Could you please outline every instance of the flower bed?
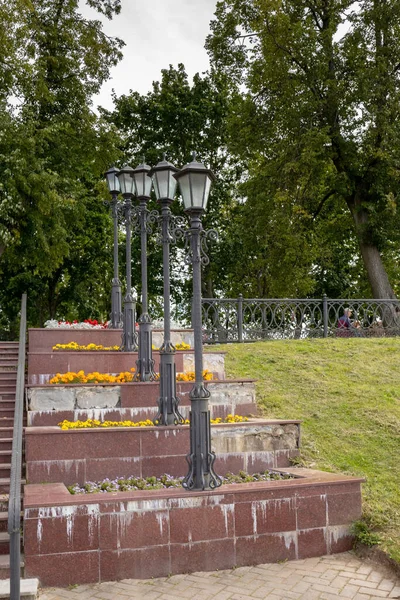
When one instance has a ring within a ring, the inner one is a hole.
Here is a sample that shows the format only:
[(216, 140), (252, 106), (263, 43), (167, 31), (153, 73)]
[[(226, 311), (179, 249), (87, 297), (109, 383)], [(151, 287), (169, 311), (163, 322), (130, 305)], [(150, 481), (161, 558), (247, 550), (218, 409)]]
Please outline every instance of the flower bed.
[[(195, 372), (193, 371), (187, 371), (189, 372), (181, 373), (177, 373), (176, 378), (177, 381), (195, 381)], [(203, 380), (206, 381), (212, 381), (213, 379), (213, 373), (207, 370), (203, 370)]]
[[(182, 488), (183, 477), (175, 478), (167, 474), (165, 474), (160, 477), (149, 477), (145, 478), (135, 477), (130, 477), (126, 478), (118, 477), (114, 479), (106, 478), (104, 480), (96, 482), (87, 482), (83, 485), (75, 484), (66, 487), (71, 494), (84, 494), (97, 493), (122, 492), (140, 490), (152, 490), (174, 488)], [(238, 474), (228, 473), (223, 477), (221, 477), (222, 485), (237, 484), (265, 481), (276, 481), (296, 478), (294, 474), (266, 470), (266, 471), (254, 474), (250, 474), (240, 470)]]
[[(354, 541), (350, 531), (350, 524), (361, 517), (361, 478), (301, 469), (285, 468), (295, 479), (227, 485), (212, 491), (187, 491), (180, 488), (72, 495), (62, 483), (24, 486), (24, 549), (25, 577), (38, 577), (44, 587), (129, 579), (146, 579), (196, 571), (208, 571), (321, 556), (350, 550)], [(85, 477), (81, 483), (98, 480), (102, 477)], [(185, 462), (179, 475), (188, 472)], [(238, 470), (227, 468), (224, 473)], [(158, 474), (170, 472), (167, 468)]]
[[(65, 420), (57, 424), (62, 430), (96, 428), (100, 427), (104, 428), (111, 427), (150, 427), (154, 426), (154, 422), (149, 419), (137, 422), (129, 421), (131, 420), (117, 421), (102, 421), (94, 419), (88, 419), (84, 421), (79, 420), (75, 421), (71, 421)], [(225, 419), (219, 418), (211, 419), (211, 424), (232, 423), (241, 423), (249, 421), (249, 418), (238, 415), (233, 415), (229, 414)], [(189, 420), (185, 419), (182, 424), (190, 424)]]
[(51, 319), (51, 320), (46, 321), (44, 325), (46, 329), (58, 329), (56, 328), (65, 329), (108, 329), (108, 322), (100, 322), (96, 320), (87, 319), (82, 322), (75, 320), (71, 322), (69, 321)]
[(91, 343), (87, 345), (80, 345), (76, 342), (73, 341), (66, 344), (57, 344), (52, 347), (52, 351), (119, 351), (121, 347), (117, 345), (111, 346), (105, 346), (98, 344)]
[[(135, 368), (133, 367), (128, 371), (122, 372), (117, 375), (113, 375), (106, 373), (100, 373), (96, 371), (86, 374), (83, 370), (76, 372), (57, 373), (54, 377), (49, 380), (50, 384), (60, 385), (67, 384), (84, 384), (113, 383), (117, 384), (134, 382), (134, 378)], [(176, 381), (195, 381), (195, 372), (188, 372), (186, 373), (177, 373), (176, 377)], [(208, 381), (213, 381), (213, 373), (207, 370), (203, 370), (203, 380)], [(159, 379), (159, 374), (156, 374), (156, 379)]]
[(51, 384), (77, 384), (81, 383), (84, 384), (113, 383), (117, 384), (131, 382), (133, 381), (135, 369), (133, 368), (129, 371), (122, 372), (115, 376), (107, 373), (103, 373), (93, 372), (86, 374), (82, 371), (76, 372), (69, 372), (62, 374), (58, 373), (48, 382)]
[[(120, 351), (120, 345), (106, 346), (100, 344), (90, 343), (86, 345), (81, 345), (74, 341), (64, 344), (58, 343), (52, 346), (52, 351), (104, 351)], [(175, 345), (175, 349), (180, 351), (187, 350), (191, 349), (191, 345), (184, 342), (179, 342)], [(159, 350), (160, 348), (153, 346), (152, 347), (153, 350)]]

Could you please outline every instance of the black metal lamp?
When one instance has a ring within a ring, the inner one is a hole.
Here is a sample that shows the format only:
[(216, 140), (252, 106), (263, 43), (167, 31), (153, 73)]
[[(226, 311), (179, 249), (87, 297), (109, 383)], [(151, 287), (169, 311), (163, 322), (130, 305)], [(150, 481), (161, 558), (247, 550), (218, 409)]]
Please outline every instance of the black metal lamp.
[(120, 187), (118, 177), (119, 171), (114, 165), (105, 173), (108, 189), (112, 198), (111, 203), (106, 204), (111, 204), (113, 223), (113, 275), (111, 297), (110, 329), (118, 329), (122, 327), (121, 294), (121, 283), (119, 279), (118, 252), (118, 195), (120, 192)]
[(124, 317), (122, 343), (121, 347), (123, 351), (137, 351), (137, 346), (135, 336), (135, 301), (132, 294), (131, 267), (131, 227), (132, 205), (132, 200), (134, 193), (134, 185), (133, 170), (130, 166), (126, 165), (119, 172), (117, 176), (120, 186), (121, 192), (124, 198), (125, 223), (126, 229), (126, 295), (124, 299)]
[(151, 171), (154, 188), (157, 199), (161, 202), (163, 200), (169, 200), (170, 204), (173, 201), (175, 194), (177, 183), (173, 175), (179, 171), (174, 165), (166, 160), (165, 153), (162, 159)]
[(189, 213), (194, 210), (204, 212), (206, 208), (212, 182), (216, 179), (212, 171), (196, 160), (196, 153), (193, 153), (193, 160), (182, 168), (174, 177), (178, 181), (183, 200), (185, 212)]
[(120, 186), (118, 177), (119, 171), (115, 166), (113, 166), (107, 171), (106, 171), (105, 175), (107, 183), (108, 189), (111, 195), (118, 195), (120, 192)]
[(174, 198), (177, 183), (173, 175), (179, 170), (167, 161), (164, 154), (163, 160), (158, 163), (151, 171), (156, 196), (161, 205), (161, 218), (163, 254), (164, 322), (164, 339), (160, 351), (160, 395), (158, 401), (158, 413), (154, 421), (155, 425), (167, 425), (181, 423), (183, 419), (178, 410), (179, 401), (176, 396), (176, 379), (175, 348), (171, 341), (170, 286), (170, 273), (169, 268), (171, 235), (170, 231), (171, 225), (171, 212), (170, 207)]
[(173, 176), (179, 182), (184, 204), (185, 211), (190, 217), (190, 228), (189, 232), (191, 251), (189, 256), (193, 269), (193, 307), (192, 314), (194, 334), (195, 374), (195, 382), (190, 394), (191, 403), (190, 422), (190, 452), (187, 458), (189, 466), (189, 471), (182, 484), (184, 488), (191, 490), (213, 489), (221, 485), (222, 481), (215, 472), (213, 467), (215, 456), (211, 449), (211, 434), (210, 413), (208, 406), (209, 390), (205, 387), (203, 379), (202, 326), (201, 301), (201, 265), (208, 263), (208, 257), (203, 255), (201, 251), (201, 238), (215, 232), (206, 232), (202, 229), (201, 216), (207, 205), (211, 184), (215, 178), (214, 174), (201, 163), (197, 162), (195, 153), (192, 162), (184, 166), (181, 171)]
[(141, 381), (150, 381), (155, 379), (154, 366), (154, 361), (152, 358), (152, 328), (151, 319), (148, 313), (148, 288), (147, 265), (147, 236), (148, 218), (149, 212), (147, 208), (147, 204), (150, 199), (152, 184), (152, 180), (150, 176), (151, 167), (145, 163), (143, 158), (143, 163), (137, 166), (132, 173), (136, 192), (139, 202), (138, 213), (139, 221), (137, 230), (140, 231), (141, 247), (141, 268), (142, 290), (142, 308), (139, 320), (139, 335), (138, 354), (136, 378)]

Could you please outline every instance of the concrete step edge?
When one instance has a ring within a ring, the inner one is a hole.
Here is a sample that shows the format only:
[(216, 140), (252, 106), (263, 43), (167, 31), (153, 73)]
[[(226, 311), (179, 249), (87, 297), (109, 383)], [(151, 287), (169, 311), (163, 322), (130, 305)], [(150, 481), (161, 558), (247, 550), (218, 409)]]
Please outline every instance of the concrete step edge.
[[(39, 580), (37, 579), (20, 579), (20, 596), (21, 600), (35, 600), (38, 596)], [(0, 599), (10, 598), (10, 582), (9, 578), (4, 580), (0, 581)]]

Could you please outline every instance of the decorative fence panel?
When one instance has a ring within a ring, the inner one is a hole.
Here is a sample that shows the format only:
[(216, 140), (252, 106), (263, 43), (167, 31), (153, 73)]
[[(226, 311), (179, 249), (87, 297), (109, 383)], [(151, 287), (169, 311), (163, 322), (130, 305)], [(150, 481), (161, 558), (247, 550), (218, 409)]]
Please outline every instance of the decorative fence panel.
[[(224, 343), (276, 339), (295, 339), (329, 337), (376, 337), (400, 335), (400, 302), (396, 300), (352, 299), (330, 299), (325, 296), (320, 299), (248, 299), (241, 296), (235, 299), (204, 298), (202, 302), (203, 316), (203, 338), (205, 343)], [(344, 318), (346, 312), (348, 319)]]

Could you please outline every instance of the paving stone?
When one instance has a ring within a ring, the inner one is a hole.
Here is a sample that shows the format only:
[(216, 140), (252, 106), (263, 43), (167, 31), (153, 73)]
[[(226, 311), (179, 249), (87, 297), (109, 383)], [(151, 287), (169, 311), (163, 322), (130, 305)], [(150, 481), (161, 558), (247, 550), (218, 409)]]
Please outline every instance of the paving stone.
[(360, 587), (349, 584), (347, 584), (341, 589), (340, 593), (340, 597), (353, 599), (358, 592)]
[(364, 594), (372, 594), (376, 597), (383, 598), (387, 598), (389, 594), (387, 591), (384, 591), (376, 589), (371, 590), (371, 588), (361, 587), (359, 589), (359, 593)]
[(394, 585), (395, 585), (393, 581), (390, 580), (385, 578), (386, 579), (382, 579), (378, 586), (378, 589), (381, 589), (389, 592), (393, 589)]
[(286, 563), (261, 565), (213, 572), (185, 574), (151, 580), (136, 580), (128, 579), (118, 582), (78, 586), (72, 589), (62, 589), (48, 588), (40, 591), (39, 600), (109, 600), (219, 600), (337, 600), (341, 598), (351, 600), (379, 600), (383, 598), (395, 598), (400, 595), (399, 579), (386, 570), (356, 558), (351, 552), (338, 555), (293, 561)]

